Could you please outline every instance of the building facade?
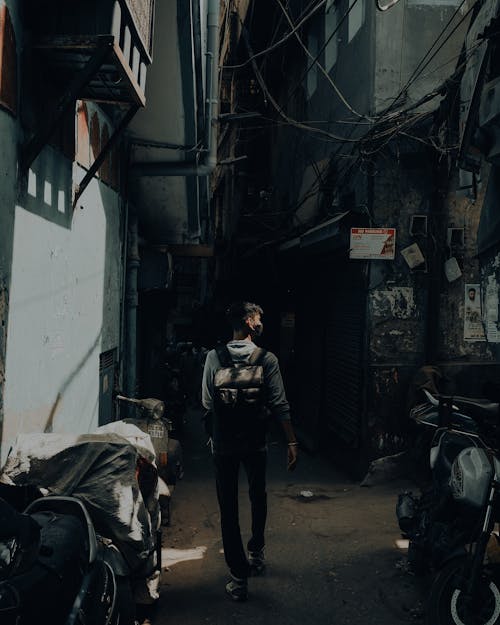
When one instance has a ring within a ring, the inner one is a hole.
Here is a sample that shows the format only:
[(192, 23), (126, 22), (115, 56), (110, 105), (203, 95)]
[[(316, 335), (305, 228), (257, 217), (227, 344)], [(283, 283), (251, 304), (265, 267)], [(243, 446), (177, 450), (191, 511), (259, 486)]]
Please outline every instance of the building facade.
[[(169, 0), (156, 7), (153, 0), (122, 0), (76, 4), (50, 0), (39, 2), (0, 1), (0, 200), (2, 207), (0, 219), (0, 421), (2, 461), (19, 432), (87, 432), (117, 417), (113, 394), (120, 387), (135, 396), (138, 391), (137, 314), (140, 307), (139, 289), (154, 285), (167, 293), (174, 263), (166, 251), (141, 270), (139, 261), (150, 251), (149, 244), (183, 244), (187, 235), (200, 229), (193, 216), (198, 209), (198, 195), (187, 187), (184, 173), (159, 196), (158, 188), (141, 189), (131, 170), (138, 149), (155, 141), (166, 143), (178, 156), (180, 147), (198, 143), (195, 136), (197, 102), (203, 102), (203, 94), (195, 93), (192, 66), (200, 67), (199, 90), (205, 88), (201, 75), (202, 53), (206, 46), (207, 3)], [(160, 117), (157, 110), (165, 100), (172, 104)]]
[[(221, 59), (227, 94), (226, 130), (221, 129), (220, 158), (235, 159), (231, 171), (221, 170), (215, 180), (215, 232), (222, 250), (218, 277), (227, 292), (254, 294), (270, 312), (269, 324), (288, 379), (298, 427), (303, 429), (304, 442), (317, 449), (327, 440), (331, 454), (361, 474), (371, 457), (391, 454), (405, 448), (409, 395), (414, 374), (425, 364), (441, 366), (449, 380), (449, 387), (473, 394), (480, 393), (476, 383), (488, 371), (495, 376), (498, 363), (490, 348), (471, 341), (465, 324), (465, 285), (478, 283), (480, 270), (473, 251), (481, 207), (466, 201), (449, 201), (459, 183), (456, 140), (441, 135), (443, 116), (451, 119), (456, 101), (451, 99), (461, 79), (467, 57), (466, 38), (479, 6), (472, 3), (403, 0), (383, 12), (375, 1), (353, 0), (349, 2), (291, 3), (253, 3), (250, 10), (242, 13), (236, 3), (229, 3), (233, 13), (232, 54)], [(457, 245), (461, 245), (461, 281), (447, 281)], [(461, 239), (464, 220), (470, 225), (466, 239)]]

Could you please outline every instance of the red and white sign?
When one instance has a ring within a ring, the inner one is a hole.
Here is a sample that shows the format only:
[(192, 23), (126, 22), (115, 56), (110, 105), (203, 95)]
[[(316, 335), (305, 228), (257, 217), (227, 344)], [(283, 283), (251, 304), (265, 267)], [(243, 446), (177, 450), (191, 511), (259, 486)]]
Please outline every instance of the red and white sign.
[(395, 256), (396, 228), (351, 228), (349, 258), (352, 259), (375, 260), (393, 260)]

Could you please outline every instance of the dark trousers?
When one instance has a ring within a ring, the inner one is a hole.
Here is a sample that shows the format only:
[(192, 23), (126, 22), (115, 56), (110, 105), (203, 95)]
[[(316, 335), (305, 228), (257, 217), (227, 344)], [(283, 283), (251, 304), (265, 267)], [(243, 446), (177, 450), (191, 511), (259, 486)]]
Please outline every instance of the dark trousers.
[(239, 578), (247, 578), (249, 574), (249, 564), (243, 546), (239, 522), (238, 493), (238, 480), (240, 463), (245, 469), (248, 480), (252, 519), (252, 535), (247, 545), (248, 551), (258, 551), (264, 548), (264, 534), (267, 512), (266, 475), (267, 451), (255, 451), (250, 453), (240, 454), (214, 454), (217, 492), (220, 511), (222, 536), (225, 559), (232, 575)]

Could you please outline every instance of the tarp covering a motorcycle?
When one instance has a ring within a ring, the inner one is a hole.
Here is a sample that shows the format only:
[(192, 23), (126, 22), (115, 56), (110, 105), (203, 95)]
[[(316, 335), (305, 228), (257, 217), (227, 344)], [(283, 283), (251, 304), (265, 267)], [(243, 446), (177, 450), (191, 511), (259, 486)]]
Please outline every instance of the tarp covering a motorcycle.
[(111, 539), (120, 550), (132, 572), (140, 575), (155, 547), (155, 532), (159, 525), (158, 491), (154, 478), (148, 488), (139, 487), (137, 469), (143, 459), (147, 463), (154, 462), (154, 458), (147, 449), (132, 444), (125, 438), (115, 433), (98, 433), (77, 436), (60, 434), (23, 434), (19, 436), (0, 475), (0, 481), (21, 485), (28, 484), (47, 489), (51, 494), (77, 497), (83, 501), (88, 509), (98, 533)]

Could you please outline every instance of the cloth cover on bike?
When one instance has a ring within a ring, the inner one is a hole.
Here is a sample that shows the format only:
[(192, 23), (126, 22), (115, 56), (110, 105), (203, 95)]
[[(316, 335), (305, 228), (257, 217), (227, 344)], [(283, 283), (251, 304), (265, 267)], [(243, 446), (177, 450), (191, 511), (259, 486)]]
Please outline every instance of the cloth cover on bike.
[(129, 424), (130, 441), (118, 434), (104, 430), (91, 434), (77, 435), (57, 434), (20, 434), (0, 474), (0, 481), (19, 485), (30, 484), (48, 490), (50, 494), (77, 497), (85, 503), (98, 533), (111, 539), (120, 550), (132, 572), (140, 572), (147, 564), (155, 550), (155, 533), (160, 523), (157, 483), (149, 493), (141, 493), (137, 473), (138, 462), (141, 458), (154, 465), (154, 454), (143, 432)]

